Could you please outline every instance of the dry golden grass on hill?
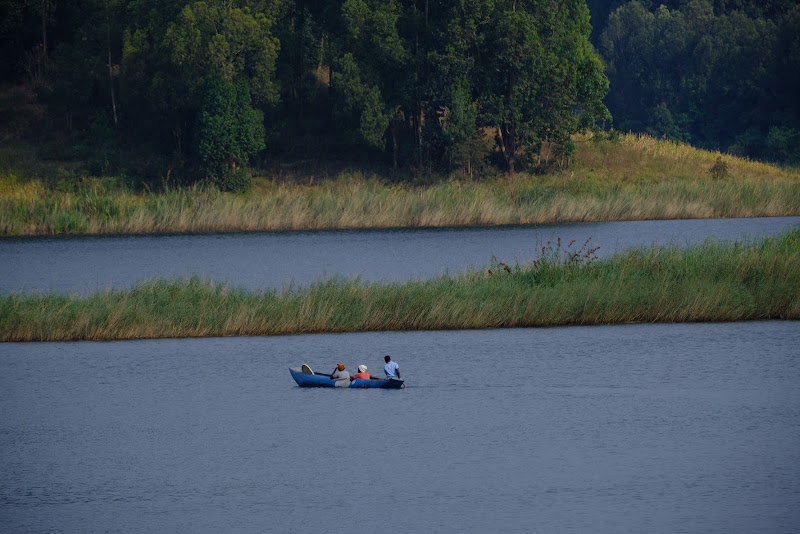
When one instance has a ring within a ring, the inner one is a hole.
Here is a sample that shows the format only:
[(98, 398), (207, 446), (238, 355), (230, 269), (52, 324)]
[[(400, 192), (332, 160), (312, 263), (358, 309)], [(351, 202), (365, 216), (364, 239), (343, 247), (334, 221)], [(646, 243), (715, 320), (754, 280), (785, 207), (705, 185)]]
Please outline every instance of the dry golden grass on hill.
[[(53, 187), (64, 183), (56, 177), (41, 179), (43, 169), (37, 166), (35, 175), (25, 171), (39, 163), (15, 156), (14, 147), (0, 147), (0, 235), (37, 235), (71, 233), (134, 233), (236, 231), (520, 224), (621, 220), (787, 216), (800, 216), (800, 172), (632, 134), (619, 136), (618, 141), (592, 139), (589, 135), (576, 138), (578, 151), (570, 168), (547, 175), (492, 176), (481, 179), (428, 179), (424, 185), (391, 180), (357, 171), (344, 171), (332, 178), (321, 179), (310, 173), (305, 180), (257, 176), (253, 189), (243, 194), (224, 194), (208, 188), (169, 189), (162, 193), (134, 192), (112, 177), (84, 177), (71, 188)], [(27, 161), (28, 169), (17, 164)]]
[(620, 136), (619, 142), (594, 142), (591, 134), (576, 137), (578, 151), (572, 168), (561, 175), (574, 173), (577, 178), (591, 176), (615, 182), (656, 182), (671, 180), (714, 181), (709, 171), (720, 157), (727, 168), (726, 181), (800, 180), (800, 169), (785, 170), (774, 165), (696, 148), (686, 144), (656, 139), (646, 135), (626, 134)]

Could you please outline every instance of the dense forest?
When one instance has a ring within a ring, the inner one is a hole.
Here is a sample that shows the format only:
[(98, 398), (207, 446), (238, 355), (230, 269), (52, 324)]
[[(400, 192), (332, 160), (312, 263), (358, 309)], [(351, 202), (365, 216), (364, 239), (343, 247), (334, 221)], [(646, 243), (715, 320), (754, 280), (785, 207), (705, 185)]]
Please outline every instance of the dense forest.
[(595, 24), (593, 41), (604, 60), (611, 89), (605, 101), (614, 118), (614, 127), (622, 131), (643, 132), (737, 155), (787, 164), (800, 165), (800, 2), (784, 0), (746, 1), (742, 0), (590, 1)]
[(587, 128), (641, 132), (746, 156), (793, 164), (800, 163), (800, 4), (786, 1), (700, 0), (666, 2), (567, 0), (131, 0), (0, 0), (0, 113), (0, 136), (49, 140), (61, 155), (81, 159), (96, 172), (140, 173), (144, 179), (169, 172), (185, 183), (208, 179), (227, 191), (247, 187), (249, 165), (307, 162), (370, 163), (422, 173), (543, 171), (567, 161), (575, 149), (570, 136)]

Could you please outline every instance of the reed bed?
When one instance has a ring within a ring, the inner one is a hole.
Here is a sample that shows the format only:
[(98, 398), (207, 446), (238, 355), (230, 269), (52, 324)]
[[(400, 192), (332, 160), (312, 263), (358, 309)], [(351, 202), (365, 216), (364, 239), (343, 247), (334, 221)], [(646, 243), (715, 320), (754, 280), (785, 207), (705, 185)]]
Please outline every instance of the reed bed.
[[(396, 183), (352, 170), (328, 179), (288, 180), (261, 176), (249, 193), (233, 195), (202, 188), (174, 189), (159, 193), (136, 193), (124, 187), (109, 185), (114, 180), (85, 177), (78, 188), (65, 192), (51, 190), (43, 181), (26, 177), (12, 169), (0, 174), (0, 235), (21, 235), (241, 231), (463, 226), (552, 223), (586, 221), (783, 216), (800, 216), (800, 173), (642, 136), (623, 135), (618, 143), (579, 138), (577, 160), (568, 170), (550, 175), (493, 176), (478, 180), (453, 178), (420, 185), (406, 182)], [(723, 173), (710, 174), (718, 158), (724, 159)]]
[(495, 261), (480, 270), (404, 282), (364, 282), (358, 279), (329, 278), (304, 286), (289, 286), (278, 290), (254, 291), (198, 278), (148, 281), (125, 290), (108, 290), (87, 296), (48, 294), (12, 294), (0, 298), (0, 339), (4, 341), (51, 341), (288, 334), (330, 332), (449, 329), (470, 329), (653, 322), (728, 321), (775, 319), (800, 319), (800, 229), (758, 241), (730, 243), (707, 242), (687, 248), (669, 247), (637, 248), (597, 261), (587, 243), (576, 251), (572, 244), (542, 247), (541, 257), (533, 263), (511, 266)]

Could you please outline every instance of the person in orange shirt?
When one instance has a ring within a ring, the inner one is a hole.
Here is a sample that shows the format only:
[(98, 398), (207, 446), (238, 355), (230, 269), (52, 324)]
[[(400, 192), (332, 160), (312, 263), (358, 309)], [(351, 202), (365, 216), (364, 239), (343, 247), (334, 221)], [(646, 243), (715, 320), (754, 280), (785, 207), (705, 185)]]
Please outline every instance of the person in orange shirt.
[(367, 366), (363, 365), (359, 365), (358, 370), (359, 372), (351, 377), (351, 381), (358, 378), (367, 380), (375, 378), (371, 374), (367, 373)]

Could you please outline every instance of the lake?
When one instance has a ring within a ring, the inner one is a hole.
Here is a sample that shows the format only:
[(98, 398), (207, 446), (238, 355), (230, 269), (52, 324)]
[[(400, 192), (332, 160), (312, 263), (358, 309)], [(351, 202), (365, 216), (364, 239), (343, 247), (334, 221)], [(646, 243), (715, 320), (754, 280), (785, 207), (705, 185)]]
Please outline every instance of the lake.
[[(796, 322), (770, 322), (631, 325), (468, 331), (405, 332), (102, 342), (0, 344), (0, 532), (370, 532), (402, 529), (410, 532), (793, 533), (800, 530), (800, 325)], [(254, 288), (301, 283), (334, 273), (372, 279), (408, 279), (485, 264), (493, 256), (508, 263), (530, 261), (549, 239), (590, 241), (601, 257), (625, 248), (658, 243), (682, 246), (707, 239), (758, 239), (800, 224), (797, 218), (610, 223), (465, 229), (0, 239), (0, 292), (41, 290), (84, 292), (130, 284), (154, 276), (204, 276)], [(293, 382), (287, 368), (305, 363), (325, 373), (342, 361), (350, 370), (363, 363), (378, 375), (384, 354), (392, 354), (408, 383), (404, 390), (303, 389)]]
[[(107, 342), (0, 344), (0, 531), (11, 532), (366, 532), (402, 529), (412, 532), (647, 532), (794, 533), (800, 526), (800, 329), (795, 321), (720, 324), (637, 325), (444, 332), (411, 332)], [(287, 368), (304, 362), (328, 373), (339, 360), (351, 369), (364, 362), (376, 374), (386, 353), (393, 355), (409, 385), (403, 390), (306, 389), (295, 386)]]
[(401, 280), (413, 277), (429, 277), (449, 271), (460, 272), (467, 267), (486, 265), (492, 257), (509, 264), (533, 261), (541, 247), (561, 237), (564, 246), (574, 239), (573, 252), (589, 240), (601, 258), (626, 248), (659, 244), (683, 246), (710, 238), (718, 240), (757, 239), (766, 235), (776, 235), (792, 227), (800, 227), (800, 217), (614, 222), (484, 228), (460, 228), (366, 231), (270, 232), (235, 234), (20, 238), (0, 238), (0, 293), (35, 290), (87, 293), (113, 287), (123, 287), (152, 277), (184, 277), (193, 274), (251, 288), (277, 287), (292, 282), (303, 284), (327, 275), (359, 276), (366, 280)]

